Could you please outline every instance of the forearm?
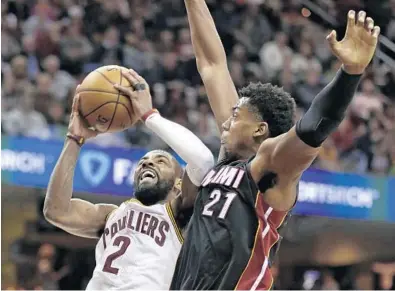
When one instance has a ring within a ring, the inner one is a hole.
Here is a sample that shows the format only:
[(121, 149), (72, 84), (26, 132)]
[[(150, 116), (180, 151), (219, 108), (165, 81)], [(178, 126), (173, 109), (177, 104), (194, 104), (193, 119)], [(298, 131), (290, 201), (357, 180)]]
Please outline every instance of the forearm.
[(46, 195), (44, 206), (44, 212), (47, 218), (65, 214), (69, 211), (71, 203), (74, 173), (80, 151), (80, 147), (72, 140), (67, 140), (60, 156), (51, 176)]
[(315, 147), (319, 147), (324, 140), (334, 131), (343, 119), (347, 109), (352, 100), (362, 75), (350, 75), (341, 69), (334, 78), (314, 99), (310, 107), (304, 116), (298, 122), (296, 126), (296, 132), (301, 140), (310, 146)]
[(200, 185), (202, 177), (214, 164), (214, 157), (210, 151), (198, 137), (189, 130), (180, 125), (162, 117), (157, 113), (153, 113), (146, 121), (146, 126), (149, 128), (165, 142), (187, 163), (187, 170), (190, 180), (196, 185)]
[(204, 0), (185, 0), (189, 23), (191, 32), (192, 42), (195, 52), (198, 70), (204, 84), (211, 108), (214, 114), (220, 133), (222, 130), (222, 125), (231, 115), (233, 106), (238, 102), (238, 95), (230, 74), (228, 69), (225, 51), (222, 43), (209, 10)]
[(197, 61), (198, 69), (203, 69), (205, 66), (222, 64), (226, 66), (226, 54), (215, 25), (214, 21), (206, 4), (205, 0), (185, 0), (185, 2), (191, 33), (192, 42)]

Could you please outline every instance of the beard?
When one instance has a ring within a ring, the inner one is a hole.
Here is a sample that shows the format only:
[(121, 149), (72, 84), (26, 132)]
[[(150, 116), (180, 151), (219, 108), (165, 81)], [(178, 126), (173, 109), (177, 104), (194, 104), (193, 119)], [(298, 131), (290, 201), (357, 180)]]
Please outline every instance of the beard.
[(242, 159), (242, 156), (237, 153), (234, 152), (226, 149), (224, 149), (223, 154), (223, 159), (221, 160), (225, 160), (229, 162), (236, 161)]
[(136, 187), (135, 192), (135, 197), (143, 204), (147, 206), (153, 205), (158, 203), (158, 202), (166, 199), (169, 193), (172, 189), (174, 185), (174, 181), (166, 180), (168, 181), (160, 181), (154, 185), (149, 184), (151, 185), (140, 184)]

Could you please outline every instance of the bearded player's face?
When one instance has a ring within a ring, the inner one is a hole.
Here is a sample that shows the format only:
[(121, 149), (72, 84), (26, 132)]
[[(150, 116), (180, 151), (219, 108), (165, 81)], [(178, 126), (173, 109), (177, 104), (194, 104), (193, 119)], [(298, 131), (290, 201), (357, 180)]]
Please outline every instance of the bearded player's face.
[(136, 170), (134, 178), (135, 196), (137, 199), (145, 205), (152, 205), (166, 199), (170, 191), (173, 189), (175, 181), (177, 177), (177, 167), (171, 155), (162, 151), (152, 151), (148, 153), (140, 160)]

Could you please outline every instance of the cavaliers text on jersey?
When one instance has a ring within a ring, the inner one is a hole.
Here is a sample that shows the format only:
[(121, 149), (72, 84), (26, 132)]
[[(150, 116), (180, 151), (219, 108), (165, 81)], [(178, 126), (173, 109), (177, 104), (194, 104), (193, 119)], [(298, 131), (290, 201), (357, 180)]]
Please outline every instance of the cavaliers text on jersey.
[[(270, 267), (272, 258), (271, 253), (275, 253), (280, 237), (278, 230), (283, 223), (287, 216), (288, 212), (275, 210), (264, 202), (262, 193), (275, 183), (276, 174), (270, 173), (266, 174), (259, 183), (261, 192), (250, 175), (249, 166), (249, 161), (234, 161), (230, 162), (225, 160), (217, 164), (206, 176), (201, 184), (191, 220), (186, 232), (186, 237), (178, 259), (171, 286), (171, 290), (193, 290), (204, 289), (227, 290), (267, 290), (271, 288), (273, 283)], [(262, 189), (264, 184), (267, 189)]]
[(169, 204), (158, 204), (150, 206), (142, 205), (137, 199), (132, 199), (125, 202), (109, 215), (103, 233), (96, 246), (96, 266), (86, 290), (127, 290), (150, 289), (163, 290), (169, 288), (177, 259), (183, 240), (181, 233), (177, 227)]

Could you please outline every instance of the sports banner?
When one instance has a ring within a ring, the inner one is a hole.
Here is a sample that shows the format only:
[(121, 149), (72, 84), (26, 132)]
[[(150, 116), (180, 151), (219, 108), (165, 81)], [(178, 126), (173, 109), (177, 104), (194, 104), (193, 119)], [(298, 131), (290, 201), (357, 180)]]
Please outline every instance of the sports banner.
[[(376, 177), (330, 172), (314, 169), (308, 169), (303, 175), (299, 185), (299, 193), (298, 202), (294, 210), (294, 214), (327, 216), (338, 218), (363, 219), (387, 221), (395, 221), (395, 177)], [(133, 194), (133, 174), (139, 159), (146, 153), (146, 149), (138, 148), (125, 149), (121, 148), (104, 148), (93, 145), (86, 144), (81, 151), (74, 178), (74, 191), (111, 194), (129, 197)], [(3, 183), (29, 187), (47, 187), (50, 176), (62, 149), (63, 143), (58, 141), (45, 141), (31, 138), (13, 137), (2, 137), (2, 151), (1, 156), (2, 178)]]

